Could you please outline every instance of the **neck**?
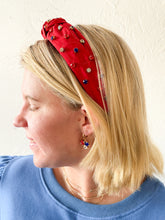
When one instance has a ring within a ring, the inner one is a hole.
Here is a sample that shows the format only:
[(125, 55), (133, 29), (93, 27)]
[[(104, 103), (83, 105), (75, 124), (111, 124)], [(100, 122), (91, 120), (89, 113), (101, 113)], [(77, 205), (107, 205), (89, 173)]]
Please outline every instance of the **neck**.
[(98, 204), (112, 204), (120, 201), (124, 199), (129, 196), (132, 192), (128, 190), (124, 189), (122, 189), (120, 194), (119, 195), (119, 196), (114, 195), (110, 196), (103, 194), (102, 195), (98, 197), (97, 194), (97, 186), (94, 181), (93, 178), (93, 172), (83, 169), (79, 167), (60, 167), (62, 168), (58, 168), (54, 169), (54, 173), (58, 182), (64, 189), (75, 197), (89, 203)]
[(94, 174), (90, 171), (87, 171), (81, 168), (71, 167), (61, 167), (63, 168), (58, 168), (54, 170), (55, 175), (58, 181), (66, 191), (67, 191), (74, 196), (84, 201), (90, 202), (90, 200), (97, 199), (98, 199), (97, 194), (97, 186), (94, 182), (92, 177), (93, 175)]

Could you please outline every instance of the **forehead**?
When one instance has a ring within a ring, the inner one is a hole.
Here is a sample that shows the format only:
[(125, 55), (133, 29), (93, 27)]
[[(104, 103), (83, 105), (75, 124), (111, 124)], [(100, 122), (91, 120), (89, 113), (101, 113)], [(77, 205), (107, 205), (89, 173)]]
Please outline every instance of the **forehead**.
[(30, 71), (26, 69), (25, 68), (24, 73), (22, 87), (22, 88), (35, 87), (33, 88), (38, 87), (43, 87), (41, 88), (46, 89), (46, 85), (43, 85), (46, 83), (42, 82), (41, 81), (35, 74), (34, 74)]
[(52, 91), (51, 90), (47, 84), (40, 79), (33, 73), (30, 71), (26, 69), (24, 70), (24, 74), (22, 86), (22, 93), (23, 97), (25, 97), (29, 96), (33, 98), (46, 103), (50, 103), (57, 106), (57, 105), (61, 105), (65, 106), (65, 105), (61, 98)]
[(35, 93), (40, 94), (40, 93), (42, 94), (49, 91), (48, 90), (48, 89), (45, 83), (44, 82), (40, 82), (42, 81), (30, 71), (26, 69), (24, 71), (24, 75), (22, 85), (22, 92), (23, 94), (28, 95), (30, 93)]

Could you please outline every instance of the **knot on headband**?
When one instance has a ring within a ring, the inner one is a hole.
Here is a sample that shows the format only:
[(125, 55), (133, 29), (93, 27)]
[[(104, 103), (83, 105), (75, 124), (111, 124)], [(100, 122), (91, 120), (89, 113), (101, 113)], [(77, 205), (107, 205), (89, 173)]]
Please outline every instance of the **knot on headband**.
[(93, 53), (85, 37), (74, 27), (70, 24), (66, 22), (63, 18), (57, 18), (55, 19), (49, 20), (44, 23), (41, 32), (43, 38), (49, 40), (50, 42), (57, 50), (65, 60), (68, 65), (76, 77), (83, 88), (90, 97), (104, 109), (104, 107), (99, 87), (99, 83), (97, 70), (95, 58)]

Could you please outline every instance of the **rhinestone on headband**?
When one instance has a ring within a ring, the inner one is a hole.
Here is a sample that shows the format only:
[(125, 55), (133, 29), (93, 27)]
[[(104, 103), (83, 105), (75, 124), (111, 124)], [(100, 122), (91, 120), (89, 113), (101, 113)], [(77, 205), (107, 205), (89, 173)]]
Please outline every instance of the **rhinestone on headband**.
[(54, 40), (55, 38), (55, 36), (51, 36), (51, 40)]
[(80, 39), (80, 43), (84, 44), (85, 42), (85, 40), (84, 39)]
[(88, 74), (89, 73), (91, 72), (91, 68), (87, 68), (86, 70)]
[(60, 48), (60, 52), (64, 52), (64, 48)]
[(67, 38), (65, 39), (69, 38), (69, 34), (64, 34), (64, 38)]
[(88, 83), (88, 80), (84, 79), (86, 80), (83, 80), (83, 83), (86, 84)]
[(78, 48), (74, 48), (74, 52), (77, 53), (78, 53)]
[(75, 63), (71, 63), (70, 66), (70, 67), (75, 68), (76, 66), (76, 64)]
[(63, 27), (60, 25), (58, 26), (58, 30), (62, 30)]
[(92, 55), (90, 55), (89, 58), (89, 60), (94, 60), (94, 56)]

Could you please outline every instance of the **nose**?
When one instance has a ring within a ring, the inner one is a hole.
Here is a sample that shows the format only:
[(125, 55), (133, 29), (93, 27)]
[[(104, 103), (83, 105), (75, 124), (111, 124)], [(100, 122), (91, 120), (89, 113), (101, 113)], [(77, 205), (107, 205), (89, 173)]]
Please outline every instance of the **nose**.
[(19, 114), (15, 117), (15, 118), (13, 122), (13, 125), (16, 127), (23, 127), (24, 128), (28, 126), (27, 120), (25, 119), (21, 113)]

